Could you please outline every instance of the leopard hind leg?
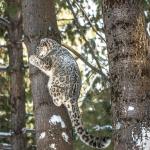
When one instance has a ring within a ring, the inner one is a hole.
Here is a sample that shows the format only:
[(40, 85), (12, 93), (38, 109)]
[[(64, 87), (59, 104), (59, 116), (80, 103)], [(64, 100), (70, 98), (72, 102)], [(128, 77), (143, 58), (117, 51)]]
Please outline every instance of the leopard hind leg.
[(59, 107), (60, 106), (62, 105), (64, 97), (63, 98), (62, 91), (62, 87), (57, 86), (52, 84), (51, 80), (49, 80), (48, 85), (49, 94), (51, 95), (52, 99), (54, 104)]

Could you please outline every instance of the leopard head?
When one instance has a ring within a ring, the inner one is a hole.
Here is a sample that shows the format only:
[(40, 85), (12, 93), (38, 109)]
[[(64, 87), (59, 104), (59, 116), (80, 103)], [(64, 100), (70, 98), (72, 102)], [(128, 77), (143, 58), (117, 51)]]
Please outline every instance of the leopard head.
[(61, 45), (54, 40), (48, 38), (45, 38), (41, 39), (41, 40), (39, 44), (36, 49), (36, 54), (39, 58), (43, 58), (50, 54), (50, 53), (54, 53), (53, 52), (58, 50)]

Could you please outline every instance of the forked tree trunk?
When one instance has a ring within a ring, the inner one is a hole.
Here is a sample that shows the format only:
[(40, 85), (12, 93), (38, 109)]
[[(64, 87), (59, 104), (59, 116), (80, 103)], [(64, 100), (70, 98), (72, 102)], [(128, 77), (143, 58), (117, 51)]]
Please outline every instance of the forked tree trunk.
[(25, 150), (26, 148), (26, 143), (25, 136), (22, 131), (22, 130), (25, 126), (25, 91), (23, 81), (23, 75), (24, 77), (23, 68), (23, 49), (21, 41), (22, 37), (22, 26), (21, 5), (20, 0), (16, 0), (12, 1), (8, 0), (7, 3), (8, 11), (6, 12), (10, 23), (8, 31), (8, 42), (7, 40), (9, 55), (10, 75), (10, 94), (11, 118), (11, 129), (13, 133), (12, 137), (11, 138), (12, 149), (15, 150)]
[[(52, 100), (48, 92), (47, 86), (48, 78), (40, 71), (36, 68), (30, 65), (30, 73), (32, 92), (34, 107), (35, 118), (36, 132), (37, 150), (50, 150), (54, 149), (59, 150), (73, 150), (72, 139), (72, 130), (70, 120), (67, 113), (65, 108), (63, 106), (57, 107), (53, 104)], [(37, 45), (40, 39), (44, 37), (50, 37), (60, 42), (60, 37), (58, 31), (56, 20), (54, 4), (54, 0), (22, 0), (23, 19), (24, 25), (25, 42), (27, 47), (29, 51), (29, 55), (34, 54)]]
[(150, 143), (149, 145), (150, 138), (150, 70), (149, 47), (149, 41), (146, 30), (143, 7), (143, 1), (139, 0), (103, 0), (103, 10), (105, 29), (106, 36), (107, 42), (108, 53), (110, 72), (110, 77), (112, 100), (113, 128), (114, 126), (114, 150), (142, 150), (150, 150)]

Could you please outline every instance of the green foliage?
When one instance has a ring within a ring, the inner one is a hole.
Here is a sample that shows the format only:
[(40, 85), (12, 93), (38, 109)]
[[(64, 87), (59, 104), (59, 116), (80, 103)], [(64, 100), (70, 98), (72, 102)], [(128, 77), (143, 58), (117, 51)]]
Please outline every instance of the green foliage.
[[(3, 17), (4, 15), (5, 10), (6, 8), (6, 2), (4, 0), (0, 0), (0, 17)], [(5, 31), (0, 28), (0, 38), (3, 37)]]
[[(91, 1), (81, 0), (83, 1), (78, 1), (72, 0), (72, 5), (77, 18), (78, 18), (78, 26), (75, 19), (68, 22), (67, 20), (63, 22), (59, 28), (61, 32), (62, 39), (65, 41), (71, 41), (71, 45), (76, 45), (80, 52), (86, 59), (89, 62), (98, 68), (97, 60), (100, 66), (104, 68), (104, 73), (108, 72), (108, 67), (105, 43), (103, 43), (93, 30), (85, 16), (78, 6), (79, 5), (86, 10), (87, 15), (91, 21), (92, 25), (97, 32), (99, 32), (102, 30), (103, 26), (101, 10), (101, 5), (100, 1), (96, 0)], [(79, 100), (79, 104), (81, 105), (82, 115), (84, 124), (89, 130), (89, 132), (95, 135), (107, 135), (105, 136), (111, 135), (111, 131), (105, 130), (100, 131), (96, 131), (92, 128), (97, 125), (102, 126), (107, 125), (111, 125), (110, 99), (109, 85), (108, 81), (104, 80), (103, 75), (94, 73), (84, 63), (81, 68), (82, 72), (82, 77), (83, 83), (81, 93)], [(61, 17), (65, 19), (74, 18), (71, 11), (69, 11), (70, 14), (68, 18), (65, 18), (65, 16), (62, 16), (62, 13), (60, 9), (65, 10), (67, 13), (70, 9), (67, 4), (63, 2), (57, 4), (58, 6), (59, 12), (57, 15), (58, 20), (58, 24), (60, 24)], [(74, 147), (75, 150), (92, 150), (84, 144), (75, 136), (75, 140)], [(94, 4), (95, 10), (89, 12), (88, 10), (92, 9), (93, 6)], [(103, 47), (99, 46), (99, 43), (102, 43), (104, 45)], [(112, 146), (107, 149), (111, 150)], [(90, 5), (91, 2), (93, 5)], [(78, 48), (81, 47), (81, 49)]]
[[(58, 9), (56, 10), (58, 21), (59, 29), (61, 32), (61, 36), (64, 43), (70, 43), (70, 45), (74, 45), (79, 51), (86, 59), (88, 61), (94, 65), (94, 66), (98, 67), (95, 59), (97, 59), (104, 68), (105, 66), (105, 61), (107, 61), (107, 57), (105, 52), (106, 50), (105, 46), (101, 48), (97, 46), (101, 40), (97, 36), (88, 22), (83, 13), (79, 8), (76, 1), (72, 1), (73, 9), (78, 19), (78, 22), (75, 21), (71, 11), (66, 2), (61, 0), (62, 1), (57, 1), (56, 8)], [(96, 125), (104, 126), (103, 125), (111, 125), (110, 114), (110, 102), (109, 89), (109, 85), (107, 81), (103, 81), (102, 75), (93, 73), (93, 71), (84, 64), (77, 58), (77, 60), (82, 67), (80, 68), (82, 73), (83, 84), (81, 92), (81, 95), (79, 99), (79, 103), (81, 107), (82, 114), (85, 125), (89, 130), (92, 133), (96, 135), (111, 135), (111, 132), (106, 130), (97, 133), (93, 127)], [(25, 70), (25, 76), (24, 76), (26, 96), (26, 127), (31, 129), (34, 128), (34, 121), (33, 114), (31, 93), (30, 86), (29, 74), (28, 70)], [(101, 27), (99, 21), (101, 18), (101, 14), (97, 11), (100, 11), (100, 6), (99, 2), (95, 0), (93, 3), (98, 10), (92, 14), (92, 12), (87, 12), (90, 19), (95, 29), (101, 30), (102, 26)], [(87, 149), (91, 149), (77, 139), (75, 134), (75, 149), (78, 150)], [(19, 6), (7, 6), (6, 9), (5, 14), (11, 14), (12, 18), (16, 12)], [(28, 146), (30, 150), (30, 144), (34, 144), (34, 134), (27, 134)], [(88, 5), (86, 8), (91, 9), (91, 5), (87, 2), (89, 1), (81, 0), (77, 2), (78, 4), (85, 7), (87, 3)], [(8, 116), (9, 121), (10, 113), (9, 105), (8, 103), (8, 109), (3, 101), (3, 107), (4, 111)], [(9, 122), (8, 123), (4, 120), (5, 116), (2, 116), (3, 119), (2, 122), (7, 125), (3, 125), (5, 131), (9, 131)], [(7, 80), (7, 84), (3, 85), (5, 88), (9, 88), (9, 76), (4, 75), (3, 80)], [(27, 63), (27, 52), (24, 48), (24, 63)], [(7, 98), (9, 101), (9, 93), (4, 90), (4, 94), (8, 93)], [(6, 102), (4, 96), (2, 100)], [(1, 126), (0, 130), (2, 131), (3, 129)], [(95, 58), (92, 58), (94, 54)], [(5, 30), (3, 34), (4, 37)], [(67, 18), (66, 16), (67, 13)], [(3, 58), (4, 60), (4, 55)]]
[(9, 99), (8, 84), (8, 75), (4, 74), (2, 75), (0, 75), (0, 80), (1, 78), (0, 83), (0, 85), (4, 85), (0, 87), (0, 92), (1, 90), (0, 97), (0, 123), (1, 121), (0, 126), (1, 131), (4, 131), (9, 130), (9, 120), (10, 114)]
[[(101, 4), (101, 0), (72, 0), (72, 6), (78, 20), (78, 22), (76, 22), (68, 5), (65, 0), (57, 0), (56, 7), (56, 12), (58, 20), (59, 29), (61, 32), (62, 41), (69, 45), (73, 45), (75, 49), (85, 57), (85, 59), (96, 67), (102, 70), (104, 74), (96, 74), (88, 67), (77, 58), (81, 70), (82, 82), (82, 87), (81, 94), (79, 99), (79, 103), (82, 114), (84, 124), (88, 128), (90, 133), (97, 135), (111, 135), (111, 130), (106, 130), (97, 131), (93, 128), (97, 125), (102, 126), (111, 125), (110, 98), (110, 86), (108, 80), (105, 79), (104, 76), (108, 77), (108, 66), (106, 46), (102, 39), (95, 33), (97, 32), (103, 36), (104, 36), (103, 30), (103, 26)], [(0, 131), (10, 131), (10, 116), (9, 93), (9, 75), (6, 73), (0, 73), (0, 123)], [(24, 80), (25, 84), (26, 100), (26, 128), (34, 128), (33, 106), (32, 101), (30, 85), (29, 74), (29, 70), (25, 70)], [(4, 0), (0, 0), (0, 13), (1, 17), (6, 16), (8, 14), (14, 15), (19, 8), (18, 6), (9, 7)], [(80, 141), (78, 139), (75, 134), (74, 150), (92, 150)], [(0, 49), (0, 65), (8, 64), (8, 51)], [(150, 18), (150, 0), (145, 0), (146, 21), (149, 22)], [(28, 146), (31, 150), (31, 145), (35, 143), (34, 134), (27, 134)], [(86, 14), (90, 20), (92, 27), (86, 17), (82, 10), (77, 6), (79, 5), (85, 10)], [(6, 31), (0, 29), (0, 37), (6, 37)], [(27, 52), (24, 48), (24, 63), (27, 64)], [(9, 142), (5, 139), (2, 139), (0, 142)], [(106, 150), (113, 150), (112, 145)], [(93, 27), (96, 31), (96, 32), (92, 29)]]
[(0, 0), (0, 16), (2, 16), (4, 14), (6, 6), (6, 4), (5, 0)]
[[(0, 86), (1, 84), (0, 89), (0, 132), (6, 132), (10, 131), (10, 107), (9, 100), (10, 96), (9, 91), (9, 76), (6, 72), (2, 73), (0, 71)], [(3, 65), (4, 63), (8, 63), (8, 58), (5, 54), (7, 53), (2, 49), (0, 47), (0, 65)], [(8, 139), (1, 139), (0, 137), (0, 143), (7, 143), (8, 141)]]

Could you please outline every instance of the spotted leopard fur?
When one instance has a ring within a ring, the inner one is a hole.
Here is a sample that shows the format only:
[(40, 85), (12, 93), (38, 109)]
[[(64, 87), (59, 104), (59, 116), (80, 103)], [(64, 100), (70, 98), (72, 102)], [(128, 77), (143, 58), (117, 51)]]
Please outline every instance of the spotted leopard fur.
[(80, 137), (81, 141), (90, 146), (94, 148), (100, 149), (105, 148), (109, 145), (111, 141), (109, 138), (105, 137), (95, 137), (90, 134), (84, 129), (83, 124), (80, 117), (80, 114), (78, 106), (77, 101), (79, 97), (81, 86), (81, 81), (79, 68), (75, 60), (71, 54), (69, 53), (67, 49), (63, 47), (55, 41), (51, 39), (45, 38), (41, 40), (39, 45), (36, 50), (36, 54), (30, 56), (29, 61), (31, 64), (38, 68), (43, 72), (49, 77), (49, 81), (47, 86), (50, 94), (52, 96), (53, 102), (56, 106), (61, 106), (63, 103), (67, 109), (72, 123), (78, 136)]

